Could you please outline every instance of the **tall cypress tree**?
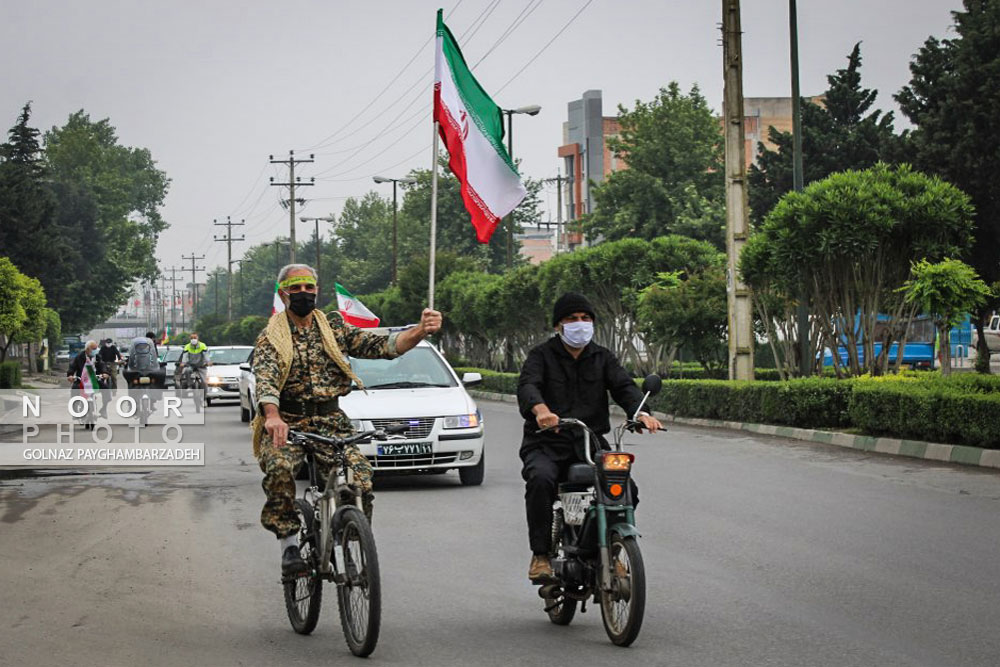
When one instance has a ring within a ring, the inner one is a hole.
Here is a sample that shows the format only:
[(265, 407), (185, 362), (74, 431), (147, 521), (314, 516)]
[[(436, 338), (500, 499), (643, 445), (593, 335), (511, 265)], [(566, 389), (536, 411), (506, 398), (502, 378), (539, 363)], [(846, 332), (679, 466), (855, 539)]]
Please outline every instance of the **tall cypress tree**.
[[(803, 158), (804, 185), (839, 171), (867, 168), (879, 161), (894, 162), (899, 160), (902, 150), (902, 139), (894, 133), (892, 112), (885, 113), (874, 107), (878, 91), (861, 87), (861, 50), (858, 42), (848, 56), (848, 65), (827, 77), (828, 86), (821, 105), (802, 98)], [(784, 194), (793, 189), (792, 162), (793, 134), (770, 127), (769, 138), (777, 146), (777, 150), (768, 150), (763, 143), (758, 144), (758, 162), (749, 169), (749, 201), (755, 222), (761, 221)]]
[[(975, 241), (969, 262), (987, 283), (1000, 281), (1000, 192), (995, 171), (1000, 161), (1000, 11), (1000, 0), (964, 0), (964, 11), (953, 12), (955, 38), (939, 40), (931, 36), (910, 63), (911, 81), (895, 97), (903, 112), (917, 126), (911, 135), (915, 163), (922, 170), (939, 175), (968, 193), (976, 209)], [(989, 350), (981, 331), (991, 310), (1000, 307), (1000, 301), (994, 299), (981, 307), (975, 314), (980, 333), (977, 348), (977, 369), (989, 373)]]

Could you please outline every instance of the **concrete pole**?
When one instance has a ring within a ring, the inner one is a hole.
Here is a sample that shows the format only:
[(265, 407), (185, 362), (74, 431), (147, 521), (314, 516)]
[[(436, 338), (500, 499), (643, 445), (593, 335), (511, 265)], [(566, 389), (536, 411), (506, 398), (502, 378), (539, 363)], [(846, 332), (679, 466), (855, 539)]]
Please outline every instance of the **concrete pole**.
[(738, 261), (749, 232), (748, 200), (746, 186), (745, 139), (742, 82), (742, 60), (740, 6), (739, 0), (723, 0), (724, 92), (726, 200), (727, 223), (726, 227), (729, 379), (750, 380), (754, 379), (752, 309), (749, 289), (739, 278)]

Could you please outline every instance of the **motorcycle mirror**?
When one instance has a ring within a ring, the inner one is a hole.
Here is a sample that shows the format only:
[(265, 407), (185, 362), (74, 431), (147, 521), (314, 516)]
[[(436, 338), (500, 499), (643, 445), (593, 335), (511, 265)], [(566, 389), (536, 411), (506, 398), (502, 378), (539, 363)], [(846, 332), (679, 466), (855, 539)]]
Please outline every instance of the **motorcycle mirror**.
[(662, 380), (660, 376), (656, 374), (650, 374), (645, 377), (642, 386), (642, 391), (651, 395), (656, 395), (662, 390)]

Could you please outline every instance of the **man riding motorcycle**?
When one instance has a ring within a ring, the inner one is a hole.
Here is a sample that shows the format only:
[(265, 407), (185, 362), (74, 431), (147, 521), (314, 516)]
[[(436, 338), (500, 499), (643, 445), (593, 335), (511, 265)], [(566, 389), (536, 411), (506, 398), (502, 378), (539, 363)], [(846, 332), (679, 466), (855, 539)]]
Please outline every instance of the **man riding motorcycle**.
[[(592, 342), (596, 312), (584, 295), (570, 292), (562, 295), (553, 306), (553, 325), (557, 334), (529, 351), (519, 378), (517, 395), (520, 411), (525, 420), (520, 456), (523, 462), (522, 476), (526, 483), (525, 497), (530, 546), (533, 554), (529, 570), (529, 579), (534, 583), (546, 583), (554, 578), (549, 556), (551, 548), (552, 506), (557, 494), (558, 483), (572, 464), (583, 460), (578, 449), (579, 433), (574, 429), (553, 429), (538, 434), (539, 429), (555, 426), (561, 417), (580, 419), (600, 437), (610, 431), (608, 395), (630, 415), (635, 414), (643, 399), (642, 393), (611, 351)], [(647, 413), (639, 413), (639, 421), (651, 432), (656, 432), (663, 424)], [(633, 484), (633, 497), (638, 504), (637, 491)]]

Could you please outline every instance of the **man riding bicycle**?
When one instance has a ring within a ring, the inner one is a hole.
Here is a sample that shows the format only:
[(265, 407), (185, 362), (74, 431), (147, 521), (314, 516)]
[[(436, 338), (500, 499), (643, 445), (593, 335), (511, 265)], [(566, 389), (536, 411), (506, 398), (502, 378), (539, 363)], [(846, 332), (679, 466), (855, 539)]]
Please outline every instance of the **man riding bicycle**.
[[(183, 377), (183, 370), (187, 361), (189, 374), (197, 374), (201, 381), (200, 385), (203, 389), (206, 386), (205, 367), (212, 363), (208, 354), (207, 347), (204, 342), (200, 340), (197, 333), (193, 332), (190, 337), (189, 343), (182, 348), (182, 352), (176, 364), (175, 377), (179, 376)], [(185, 379), (190, 380), (190, 376)], [(184, 384), (190, 384), (189, 381)]]
[[(339, 313), (326, 314), (315, 309), (318, 292), (318, 278), (314, 269), (304, 264), (290, 264), (281, 269), (278, 276), (279, 297), (286, 310), (274, 314), (256, 341), (253, 360), (258, 405), (257, 416), (252, 424), (254, 453), (264, 474), (262, 485), (267, 498), (261, 514), (261, 524), (279, 538), (283, 576), (305, 573), (307, 567), (300, 554), (297, 537), (300, 521), (295, 509), (295, 474), (306, 456), (303, 448), (288, 441), (289, 429), (341, 437), (353, 432), (350, 420), (339, 408), (338, 398), (349, 393), (354, 385), (363, 388), (346, 357), (392, 359), (412, 349), (424, 338), (441, 328), (441, 313), (424, 308), (419, 325), (402, 332), (382, 335), (346, 324)], [(354, 472), (354, 479), (361, 492), (365, 515), (372, 520), (372, 467), (356, 445), (349, 445), (343, 453)], [(316, 462), (321, 474), (327, 475), (339, 454), (332, 448), (315, 442)]]
[[(585, 296), (567, 292), (556, 301), (553, 314), (553, 325), (557, 334), (530, 351), (519, 376), (517, 394), (520, 411), (525, 420), (520, 455), (523, 463), (522, 476), (526, 483), (525, 501), (530, 545), (533, 555), (529, 569), (529, 579), (536, 583), (544, 583), (554, 577), (549, 555), (551, 548), (552, 506), (557, 494), (558, 484), (572, 463), (583, 461), (577, 446), (580, 437), (576, 429), (556, 429), (538, 433), (539, 429), (557, 426), (561, 417), (580, 419), (602, 439), (602, 448), (608, 448), (602, 436), (610, 431), (608, 395), (630, 415), (635, 414), (643, 398), (642, 393), (611, 351), (593, 342), (595, 310)], [(647, 413), (640, 413), (638, 419), (651, 432), (656, 432), (663, 424)], [(637, 492), (633, 485), (633, 497), (638, 504)]]
[(110, 377), (110, 386), (113, 390), (117, 388), (117, 378), (119, 365), (123, 360), (119, 350), (110, 337), (102, 341), (98, 356), (105, 366)]

